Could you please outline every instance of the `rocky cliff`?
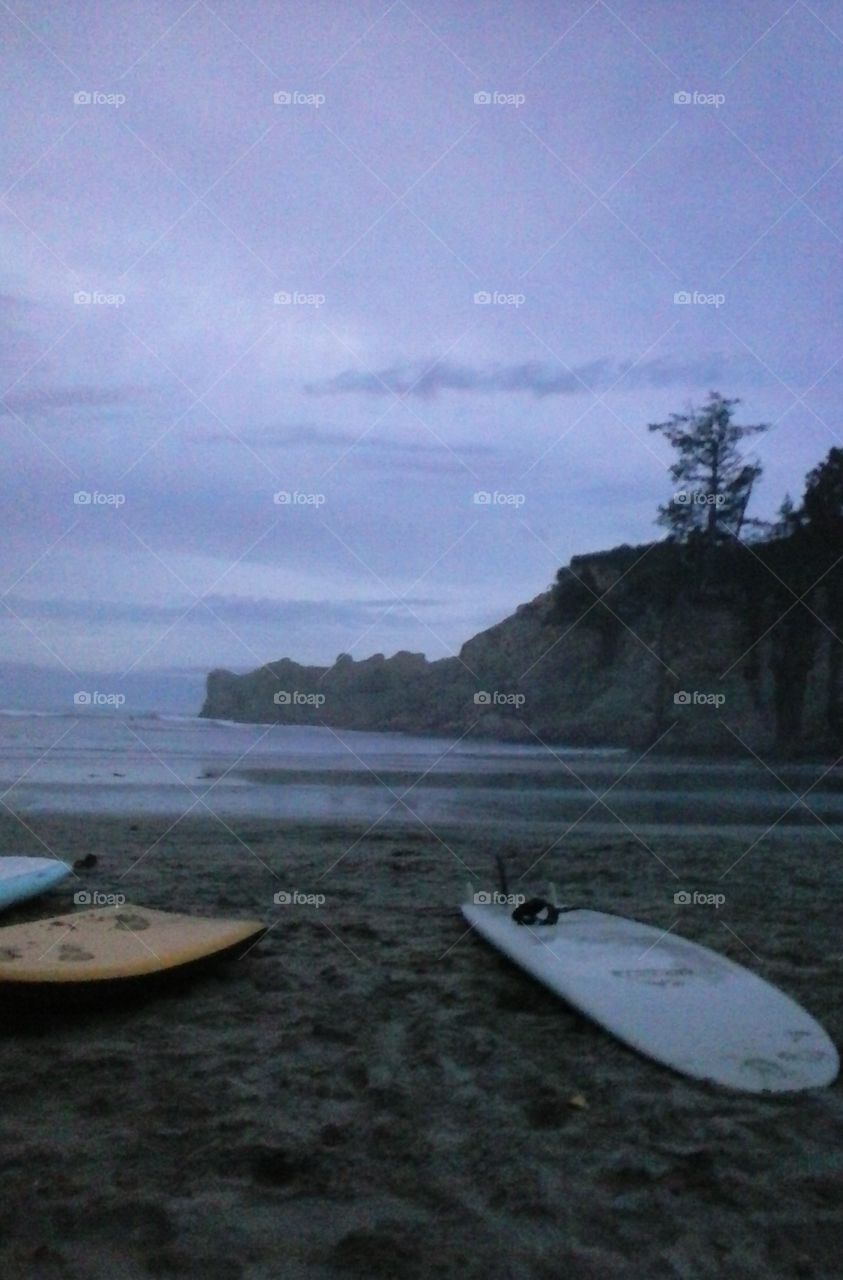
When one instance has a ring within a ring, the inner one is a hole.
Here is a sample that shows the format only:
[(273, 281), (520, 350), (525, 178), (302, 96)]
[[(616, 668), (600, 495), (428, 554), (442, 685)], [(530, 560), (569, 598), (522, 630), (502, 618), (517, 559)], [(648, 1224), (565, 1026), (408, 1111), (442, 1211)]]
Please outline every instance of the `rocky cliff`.
[(716, 554), (663, 542), (577, 557), (559, 574), (554, 587), (464, 644), (458, 656), (429, 663), (420, 653), (377, 654), (358, 663), (342, 654), (331, 668), (303, 666), (285, 658), (241, 677), (220, 669), (209, 674), (202, 716), (263, 723), (327, 724), (335, 727), (460, 735), (468, 733), (535, 744), (610, 745), (679, 752), (827, 755), (843, 749), (843, 689), (841, 683), (843, 596), (837, 574), (822, 567), (816, 551), (783, 539), (749, 548), (737, 546)]

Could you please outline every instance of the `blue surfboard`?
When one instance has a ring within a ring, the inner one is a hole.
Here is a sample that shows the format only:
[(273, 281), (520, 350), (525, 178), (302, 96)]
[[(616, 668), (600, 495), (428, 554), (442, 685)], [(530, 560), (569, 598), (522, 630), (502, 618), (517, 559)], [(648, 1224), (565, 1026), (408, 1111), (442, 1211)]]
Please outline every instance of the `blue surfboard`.
[(18, 856), (2, 856), (0, 860), (0, 910), (17, 903), (44, 893), (60, 882), (71, 873), (71, 867), (59, 859), (40, 857)]

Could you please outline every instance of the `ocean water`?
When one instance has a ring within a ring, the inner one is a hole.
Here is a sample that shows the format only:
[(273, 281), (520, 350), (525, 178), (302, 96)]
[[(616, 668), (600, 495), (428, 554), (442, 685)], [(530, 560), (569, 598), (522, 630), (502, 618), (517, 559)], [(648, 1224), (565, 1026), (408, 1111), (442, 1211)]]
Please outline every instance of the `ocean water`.
[(66, 711), (0, 711), (0, 798), (7, 808), (24, 816), (51, 813), (97, 813), (117, 816), (266, 817), (297, 821), (408, 824), (423, 828), (445, 824), (499, 827), (504, 824), (553, 831), (628, 831), (630, 835), (668, 830), (788, 831), (795, 826), (821, 834), (843, 833), (843, 773), (820, 766), (763, 767), (757, 760), (709, 762), (656, 759), (621, 750), (522, 745), (328, 729), (323, 727), (244, 725), (180, 715)]

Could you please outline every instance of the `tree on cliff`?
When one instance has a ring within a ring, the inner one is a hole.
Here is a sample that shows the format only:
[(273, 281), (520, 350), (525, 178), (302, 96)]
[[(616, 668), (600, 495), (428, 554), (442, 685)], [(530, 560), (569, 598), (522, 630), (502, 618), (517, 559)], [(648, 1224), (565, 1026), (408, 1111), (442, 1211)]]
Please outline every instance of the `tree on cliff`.
[(802, 521), (802, 513), (796, 509), (795, 505), (789, 493), (786, 493), (778, 512), (778, 519), (772, 527), (773, 536), (790, 537), (800, 528)]
[(815, 535), (817, 539), (836, 547), (843, 545), (843, 449), (834, 446), (824, 460), (806, 476), (806, 487), (800, 515), (809, 534)]
[(668, 421), (649, 425), (649, 430), (661, 432), (678, 452), (678, 458), (669, 470), (677, 488), (669, 503), (660, 507), (658, 521), (670, 530), (669, 536), (673, 541), (686, 542), (694, 535), (702, 536), (710, 546), (727, 537), (739, 537), (754, 483), (762, 473), (761, 463), (744, 461), (739, 446), (746, 437), (766, 431), (769, 424), (738, 425), (732, 418), (739, 399), (727, 399), (717, 392), (711, 392), (706, 405), (683, 414), (672, 414)]

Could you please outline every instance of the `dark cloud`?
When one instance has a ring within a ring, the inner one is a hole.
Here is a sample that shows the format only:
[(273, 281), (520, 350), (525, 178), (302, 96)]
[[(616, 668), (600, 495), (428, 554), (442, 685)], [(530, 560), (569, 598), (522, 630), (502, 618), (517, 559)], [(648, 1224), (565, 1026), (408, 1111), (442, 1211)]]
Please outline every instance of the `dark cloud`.
[(349, 370), (323, 382), (307, 384), (306, 390), (313, 395), (366, 394), (393, 394), (429, 398), (443, 390), (450, 390), (486, 394), (526, 392), (538, 397), (606, 391), (616, 383), (626, 389), (694, 384), (706, 385), (724, 376), (726, 361), (716, 356), (701, 360), (679, 360), (660, 358), (640, 363), (602, 359), (572, 368), (559, 364), (535, 361), (511, 365), (493, 365), (483, 369), (443, 362), (431, 366), (429, 362), (395, 366), (377, 371)]

